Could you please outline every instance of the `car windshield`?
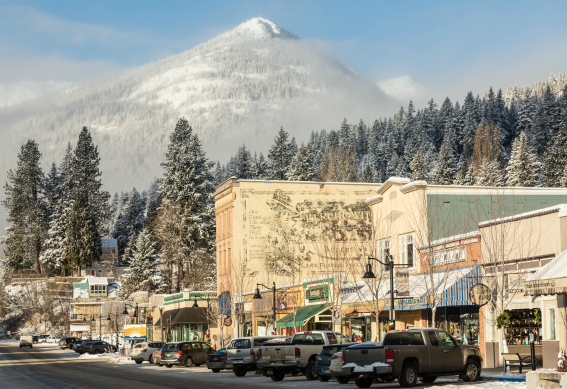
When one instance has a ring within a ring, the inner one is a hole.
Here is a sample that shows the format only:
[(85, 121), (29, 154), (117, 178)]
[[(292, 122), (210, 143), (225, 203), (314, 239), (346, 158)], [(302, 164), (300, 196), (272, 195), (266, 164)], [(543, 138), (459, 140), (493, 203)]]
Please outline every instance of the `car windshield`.
[(213, 354), (216, 355), (221, 355), (221, 356), (226, 354), (226, 348), (222, 348), (218, 350)]
[(228, 349), (244, 349), (251, 348), (251, 343), (249, 339), (236, 339), (232, 340), (228, 347)]
[(178, 351), (179, 349), (179, 344), (167, 344), (163, 346), (163, 351)]
[(342, 349), (343, 348), (337, 347), (325, 347), (322, 351), (321, 353), (322, 355), (331, 356)]
[(319, 333), (304, 333), (302, 334), (296, 334), (293, 339), (293, 343), (297, 345), (303, 344), (308, 345), (320, 345), (324, 344), (323, 335)]
[(403, 331), (399, 332), (390, 333), (386, 334), (383, 343), (385, 345), (425, 345), (421, 332), (417, 331)]

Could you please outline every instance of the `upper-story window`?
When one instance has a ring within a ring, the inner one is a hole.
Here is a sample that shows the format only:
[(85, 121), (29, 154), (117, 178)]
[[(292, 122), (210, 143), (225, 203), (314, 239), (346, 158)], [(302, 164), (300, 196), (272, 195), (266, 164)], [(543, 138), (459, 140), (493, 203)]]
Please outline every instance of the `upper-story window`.
[[(377, 251), (378, 259), (383, 262), (385, 262), (389, 261), (389, 257), (391, 252), (390, 247), (390, 238), (386, 238), (378, 241)], [(383, 272), (384, 271), (386, 270), (384, 266), (380, 264), (380, 268)]]
[(410, 267), (413, 267), (415, 263), (414, 260), (415, 255), (414, 254), (414, 234), (407, 234), (399, 236), (399, 246), (400, 252), (399, 259), (399, 263), (407, 265)]
[(466, 252), (465, 247), (458, 247), (448, 250), (438, 251), (433, 253), (433, 259), (434, 260), (430, 261), (432, 266), (437, 266), (447, 264), (460, 262), (465, 261), (466, 257)]
[(107, 293), (107, 285), (90, 285), (90, 294), (93, 295), (106, 295)]

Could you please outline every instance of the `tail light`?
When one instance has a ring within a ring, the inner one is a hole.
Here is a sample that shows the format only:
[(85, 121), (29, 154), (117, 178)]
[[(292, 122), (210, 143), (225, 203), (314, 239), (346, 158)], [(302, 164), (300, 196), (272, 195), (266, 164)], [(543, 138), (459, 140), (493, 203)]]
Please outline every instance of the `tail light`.
[(393, 350), (389, 349), (386, 349), (385, 352), (386, 362), (389, 363), (393, 363), (394, 361), (394, 354)]
[(221, 360), (226, 360), (227, 359), (226, 355), (224, 356), (223, 357), (222, 355)]
[(160, 351), (159, 353), (160, 357), (161, 359), (161, 357), (163, 354), (164, 353)]
[(140, 352), (144, 353), (147, 352), (147, 349), (144, 349)]
[(345, 363), (345, 353), (344, 351), (341, 353), (341, 357), (342, 365), (346, 364)]
[(258, 354), (257, 358), (260, 359), (261, 359), (262, 355), (262, 349), (260, 348), (259, 347)]
[(322, 358), (320, 356), (316, 356), (316, 360), (318, 361), (322, 361)]
[(178, 355), (179, 357), (182, 356), (182, 351), (178, 351)]
[(250, 349), (250, 355), (251, 357), (255, 357), (255, 353), (253, 349)]
[(210, 361), (211, 360), (211, 356), (209, 356), (211, 355), (207, 356), (207, 361)]
[(301, 350), (297, 347), (295, 347), (295, 358), (301, 358)]
[(334, 354), (334, 355), (331, 356), (331, 360), (338, 359), (338, 356)]

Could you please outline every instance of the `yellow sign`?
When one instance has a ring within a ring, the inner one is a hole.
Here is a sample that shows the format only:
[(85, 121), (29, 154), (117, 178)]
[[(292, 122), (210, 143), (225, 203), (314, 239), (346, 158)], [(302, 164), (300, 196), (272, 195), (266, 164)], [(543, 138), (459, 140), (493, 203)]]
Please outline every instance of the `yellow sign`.
[(146, 325), (144, 324), (136, 324), (132, 325), (125, 325), (124, 328), (124, 334), (125, 340), (145, 340), (147, 336), (146, 333)]

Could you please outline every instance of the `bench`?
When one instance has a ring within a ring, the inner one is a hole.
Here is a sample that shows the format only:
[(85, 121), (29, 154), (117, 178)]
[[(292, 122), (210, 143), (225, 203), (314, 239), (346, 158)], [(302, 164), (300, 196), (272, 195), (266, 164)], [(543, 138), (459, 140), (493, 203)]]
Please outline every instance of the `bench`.
[[(519, 366), (519, 373), (522, 374), (522, 370), (523, 366), (530, 366), (531, 368), (532, 362), (531, 357), (527, 356), (522, 358), (519, 353), (502, 353), (505, 365), (505, 373), (508, 366)], [(537, 357), (536, 359), (536, 365), (537, 363)], [(528, 361), (525, 360), (530, 360)]]

